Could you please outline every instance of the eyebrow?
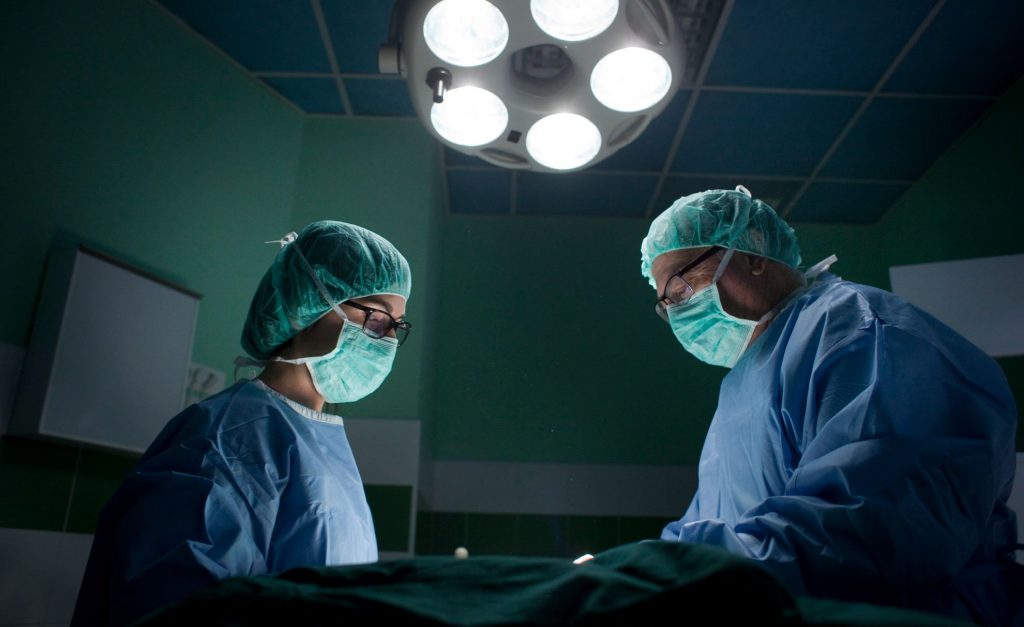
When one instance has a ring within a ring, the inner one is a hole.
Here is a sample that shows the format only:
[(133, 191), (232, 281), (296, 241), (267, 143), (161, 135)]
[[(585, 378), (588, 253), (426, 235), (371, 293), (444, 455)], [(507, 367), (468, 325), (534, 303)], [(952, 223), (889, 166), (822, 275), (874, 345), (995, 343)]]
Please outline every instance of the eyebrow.
[(364, 297), (358, 299), (352, 299), (366, 306), (375, 306), (380, 309), (386, 310), (389, 314), (393, 314), (393, 307), (386, 301), (377, 299), (372, 296)]

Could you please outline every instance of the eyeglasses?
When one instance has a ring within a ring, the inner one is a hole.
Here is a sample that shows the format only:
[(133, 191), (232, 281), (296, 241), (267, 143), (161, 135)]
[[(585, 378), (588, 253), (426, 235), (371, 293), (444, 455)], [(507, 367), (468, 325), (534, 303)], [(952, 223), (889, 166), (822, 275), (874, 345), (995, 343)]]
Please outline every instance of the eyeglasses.
[(673, 305), (682, 305), (687, 303), (694, 293), (692, 286), (682, 277), (721, 249), (719, 246), (714, 246), (699, 256), (670, 277), (660, 298), (655, 306), (655, 311), (659, 317), (668, 322), (667, 307)]
[(412, 326), (410, 322), (404, 320), (396, 321), (390, 314), (385, 311), (362, 305), (353, 301), (346, 301), (344, 304), (364, 312), (364, 319), (362, 327), (364, 333), (371, 338), (380, 339), (391, 334), (392, 329), (400, 347), (411, 331)]

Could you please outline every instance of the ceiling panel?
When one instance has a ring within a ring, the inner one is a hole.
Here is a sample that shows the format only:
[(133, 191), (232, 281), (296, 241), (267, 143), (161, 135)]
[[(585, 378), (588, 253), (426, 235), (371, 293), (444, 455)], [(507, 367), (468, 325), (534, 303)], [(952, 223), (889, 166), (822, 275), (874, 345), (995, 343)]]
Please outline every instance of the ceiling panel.
[(912, 180), (917, 179), (941, 154), (958, 137), (980, 117), (991, 104), (988, 100), (952, 100), (896, 98), (879, 98), (874, 100), (852, 128), (822, 171), (822, 176)]
[(884, 87), (885, 91), (943, 94), (972, 94), (1001, 95), (1024, 71), (1024, 3), (1020, 0), (947, 0), (941, 11)]
[(415, 116), (415, 112), (407, 91), (405, 81), (379, 78), (355, 79), (350, 78), (344, 81), (345, 88), (352, 106), (352, 114), (357, 115), (362, 115), (392, 117), (398, 116), (407, 117)]
[(266, 77), (263, 80), (306, 113), (329, 114), (344, 113), (335, 79), (331, 78)]
[(858, 97), (724, 92), (702, 92), (684, 135), (672, 168), (672, 172), (731, 173), (771, 175), (809, 175), (864, 99)]
[(250, 71), (327, 72), (331, 71), (311, 4), (308, 0), (160, 0), (163, 4), (191, 27)]
[(755, 0), (734, 4), (706, 80), (706, 84), (794, 88), (813, 88), (871, 90), (933, 6), (932, 0), (859, 0), (855, 1)]
[(868, 224), (876, 222), (888, 207), (895, 203), (911, 185), (906, 184), (890, 183), (839, 182), (818, 181), (810, 186), (787, 217), (789, 221), (800, 222), (851, 223)]
[(355, 73), (374, 74), (378, 73), (377, 51), (379, 45), (387, 41), (393, 2), (377, 0), (320, 0), (326, 24), (337, 59), (339, 70), (343, 73)]

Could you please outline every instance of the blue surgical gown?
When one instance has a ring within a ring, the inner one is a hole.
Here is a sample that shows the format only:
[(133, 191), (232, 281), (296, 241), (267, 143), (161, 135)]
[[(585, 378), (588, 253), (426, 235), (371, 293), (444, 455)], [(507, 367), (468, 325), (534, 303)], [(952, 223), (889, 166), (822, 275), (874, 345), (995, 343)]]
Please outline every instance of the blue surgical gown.
[(208, 585), (229, 576), (275, 574), (294, 567), (363, 563), (377, 560), (375, 535), (361, 480), (340, 417), (314, 411), (290, 401), (257, 380), (236, 385), (185, 410), (169, 422), (102, 511), (72, 623), (80, 625), (125, 624), (161, 606), (183, 599)]
[(890, 293), (825, 275), (787, 305), (722, 381), (719, 400), (699, 461), (698, 490), (683, 518), (666, 526), (661, 539), (715, 545), (758, 561), (796, 594), (909, 606), (1000, 624), (1024, 619), (1021, 566), (1009, 563), (1016, 538), (1015, 515), (1007, 506), (1015, 465), (1014, 451), (1017, 411), (1003, 372), (992, 359), (942, 323)]

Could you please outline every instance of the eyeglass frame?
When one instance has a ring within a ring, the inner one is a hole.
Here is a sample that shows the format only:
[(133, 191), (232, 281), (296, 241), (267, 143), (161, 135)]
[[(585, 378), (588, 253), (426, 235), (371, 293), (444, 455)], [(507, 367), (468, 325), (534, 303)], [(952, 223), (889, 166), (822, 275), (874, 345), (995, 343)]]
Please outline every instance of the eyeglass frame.
[[(354, 301), (345, 301), (343, 304), (364, 312), (364, 318), (362, 327), (363, 333), (374, 339), (381, 339), (389, 335), (392, 330), (395, 330), (395, 337), (400, 347), (404, 342), (410, 333), (412, 328), (412, 324), (405, 320), (398, 321), (388, 312), (380, 309), (363, 305)], [(370, 315), (375, 312), (380, 313), (388, 317), (391, 322), (387, 329), (382, 335), (376, 336), (367, 328), (366, 323), (369, 319)], [(400, 334), (399, 330), (405, 332)]]
[[(690, 283), (685, 279), (683, 275), (692, 270), (719, 251), (724, 250), (721, 246), (712, 246), (709, 250), (703, 253), (680, 270), (674, 273), (667, 279), (661, 296), (655, 304), (655, 313), (668, 323), (667, 307), (675, 305), (685, 305), (692, 296), (695, 291)], [(684, 299), (674, 303), (669, 297), (667, 293), (670, 285), (677, 276), (689, 289), (689, 295)]]

